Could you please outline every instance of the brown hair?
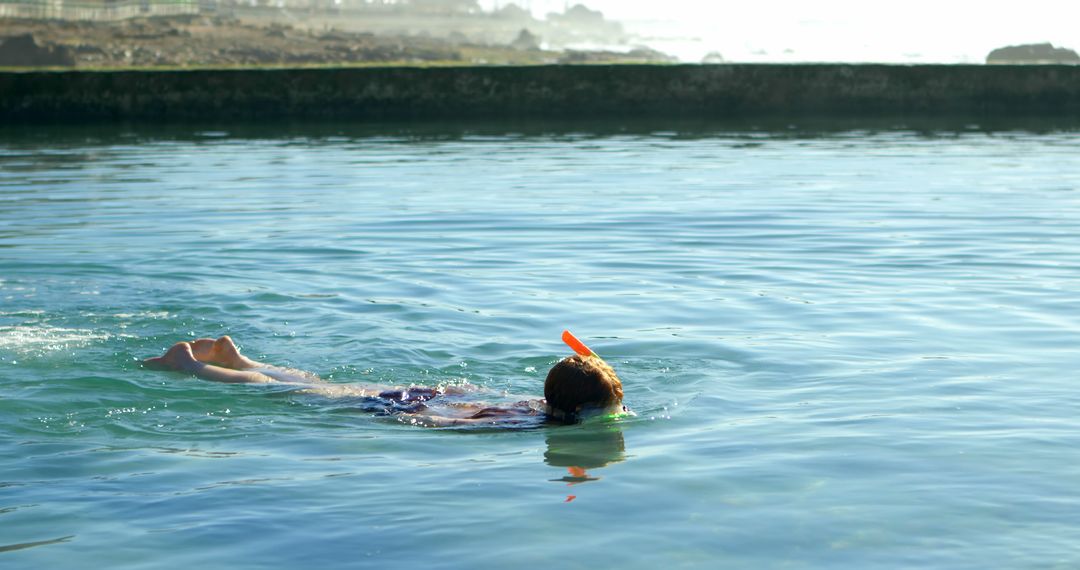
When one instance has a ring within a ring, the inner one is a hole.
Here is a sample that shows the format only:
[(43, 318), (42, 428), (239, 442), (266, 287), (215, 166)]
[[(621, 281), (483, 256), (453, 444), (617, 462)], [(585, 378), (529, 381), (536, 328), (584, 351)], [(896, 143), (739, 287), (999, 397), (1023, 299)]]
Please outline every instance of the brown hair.
[(588, 406), (604, 407), (621, 402), (623, 395), (621, 382), (614, 371), (608, 364), (598, 357), (575, 355), (564, 359), (555, 364), (547, 375), (544, 387), (544, 394), (547, 404), (554, 410), (560, 412), (567, 419), (573, 419), (581, 407)]

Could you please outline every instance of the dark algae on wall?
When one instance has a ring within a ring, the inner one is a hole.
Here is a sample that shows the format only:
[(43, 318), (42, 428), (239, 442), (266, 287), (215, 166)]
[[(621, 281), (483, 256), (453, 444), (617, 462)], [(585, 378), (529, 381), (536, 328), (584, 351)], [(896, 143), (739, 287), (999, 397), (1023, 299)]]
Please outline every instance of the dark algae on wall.
[(773, 65), (726, 64), (720, 65), (586, 65), (443, 67), (374, 67), (87, 71), (12, 71), (0, 73), (0, 117), (5, 123), (58, 122), (214, 120), (294, 118), (370, 120), (643, 117), (693, 118), (780, 115), (823, 115), (827, 116), (968, 114), (976, 117), (1006, 114), (1070, 116), (1080, 113), (1080, 66), (886, 65), (851, 65), (829, 64)]

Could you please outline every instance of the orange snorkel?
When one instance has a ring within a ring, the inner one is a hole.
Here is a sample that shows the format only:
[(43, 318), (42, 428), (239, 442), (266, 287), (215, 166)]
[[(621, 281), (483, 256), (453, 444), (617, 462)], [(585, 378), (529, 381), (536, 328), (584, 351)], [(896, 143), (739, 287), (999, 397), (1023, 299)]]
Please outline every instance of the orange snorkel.
[(564, 330), (562, 334), (562, 340), (579, 355), (586, 356), (591, 356), (599, 358), (599, 356), (578, 339), (568, 330)]

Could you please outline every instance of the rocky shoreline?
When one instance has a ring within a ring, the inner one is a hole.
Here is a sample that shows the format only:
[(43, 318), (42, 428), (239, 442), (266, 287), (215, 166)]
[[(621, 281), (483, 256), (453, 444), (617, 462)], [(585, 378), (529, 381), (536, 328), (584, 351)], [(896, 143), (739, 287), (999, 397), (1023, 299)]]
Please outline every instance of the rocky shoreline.
[(0, 19), (0, 67), (71, 67), (84, 69), (328, 65), (355, 64), (412, 64), (527, 65), (561, 63), (669, 63), (671, 59), (663, 54), (643, 48), (624, 53), (601, 51), (560, 51), (544, 50), (520, 38), (507, 45), (487, 45), (419, 35), (378, 35), (368, 32), (352, 32), (333, 29), (301, 29), (279, 23), (251, 23), (232, 18), (199, 16), (175, 16), (124, 20), (115, 22), (74, 22), (51, 20)]

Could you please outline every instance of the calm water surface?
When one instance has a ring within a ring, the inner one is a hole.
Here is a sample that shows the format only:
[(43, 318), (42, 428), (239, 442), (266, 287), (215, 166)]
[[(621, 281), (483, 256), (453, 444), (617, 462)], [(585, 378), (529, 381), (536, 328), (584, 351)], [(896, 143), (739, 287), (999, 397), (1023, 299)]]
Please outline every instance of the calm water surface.
[[(1080, 561), (1080, 143), (1074, 132), (773, 131), (548, 133), (426, 132), (151, 132), (111, 127), (92, 134), (43, 129), (0, 136), (0, 566), (7, 568), (511, 567), (1076, 568)], [(266, 387), (223, 385), (140, 368), (139, 361), (191, 336), (233, 335), (248, 355), (317, 372), (334, 382), (462, 383), (518, 394), (539, 394), (547, 367), (569, 351), (558, 340), (564, 326), (576, 332), (619, 369), (637, 419), (535, 430), (431, 430), (373, 416), (346, 402), (318, 400)]]

